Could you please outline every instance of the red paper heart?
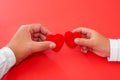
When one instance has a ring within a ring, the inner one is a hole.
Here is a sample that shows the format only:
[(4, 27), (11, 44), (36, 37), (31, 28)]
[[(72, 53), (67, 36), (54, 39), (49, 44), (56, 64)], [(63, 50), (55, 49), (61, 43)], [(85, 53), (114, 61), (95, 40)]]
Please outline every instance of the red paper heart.
[(73, 48), (77, 46), (74, 42), (74, 39), (77, 38), (81, 38), (82, 34), (81, 36), (80, 32), (74, 32), (74, 33), (70, 31), (67, 31), (64, 36), (65, 37), (65, 41), (68, 47)]
[(64, 43), (64, 36), (60, 34), (55, 34), (57, 35), (48, 35), (46, 39), (47, 41), (51, 41), (55, 43), (56, 45), (56, 46), (53, 50), (57, 52), (58, 51), (61, 49)]

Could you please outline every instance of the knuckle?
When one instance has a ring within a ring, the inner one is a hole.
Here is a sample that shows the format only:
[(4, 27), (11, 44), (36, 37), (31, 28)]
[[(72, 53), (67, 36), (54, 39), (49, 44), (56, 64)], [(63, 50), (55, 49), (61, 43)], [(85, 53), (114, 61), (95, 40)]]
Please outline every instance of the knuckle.
[(27, 25), (21, 25), (20, 29), (21, 28), (24, 29), (25, 27), (26, 29)]

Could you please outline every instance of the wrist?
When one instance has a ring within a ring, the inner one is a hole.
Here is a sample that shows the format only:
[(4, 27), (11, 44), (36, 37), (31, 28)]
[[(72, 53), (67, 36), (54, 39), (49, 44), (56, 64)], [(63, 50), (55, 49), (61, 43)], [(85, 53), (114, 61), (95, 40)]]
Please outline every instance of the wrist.
[(9, 45), (6, 46), (10, 49), (12, 50), (10, 51), (12, 51), (14, 55), (16, 60), (16, 64), (19, 64), (21, 61), (18, 56), (15, 48)]
[(106, 49), (107, 57), (111, 56), (110, 55), (110, 42), (108, 38), (107, 40), (107, 45)]

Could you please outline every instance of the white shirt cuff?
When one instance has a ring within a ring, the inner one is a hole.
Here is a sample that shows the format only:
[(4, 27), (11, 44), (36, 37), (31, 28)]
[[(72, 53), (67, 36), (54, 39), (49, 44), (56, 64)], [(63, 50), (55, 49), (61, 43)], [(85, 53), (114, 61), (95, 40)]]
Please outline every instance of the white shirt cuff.
[(4, 51), (4, 54), (10, 62), (10, 65), (13, 66), (16, 62), (16, 58), (13, 51), (8, 47), (2, 47), (4, 48), (0, 49)]
[(2, 47), (4, 48), (0, 49), (0, 80), (3, 76), (3, 75), (7, 73), (9, 69), (11, 69), (12, 66), (16, 63), (16, 59), (14, 54), (12, 50), (11, 49), (7, 47)]
[(120, 40), (116, 39), (109, 39), (110, 41), (110, 55), (107, 59), (109, 60), (107, 61), (120, 61)]

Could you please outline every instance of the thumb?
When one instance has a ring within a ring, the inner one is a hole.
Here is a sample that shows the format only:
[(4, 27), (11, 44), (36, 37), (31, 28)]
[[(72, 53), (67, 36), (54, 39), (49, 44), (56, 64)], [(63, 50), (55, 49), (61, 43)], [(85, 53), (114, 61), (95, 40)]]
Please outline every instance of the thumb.
[(92, 43), (90, 39), (80, 38), (75, 38), (74, 42), (79, 45), (81, 46), (85, 46), (92, 47)]
[(34, 42), (33, 44), (33, 48), (32, 46), (33, 50), (32, 48), (33, 52), (35, 52), (42, 51), (55, 48), (56, 46), (57, 45), (53, 42), (49, 41), (44, 41), (42, 42)]

